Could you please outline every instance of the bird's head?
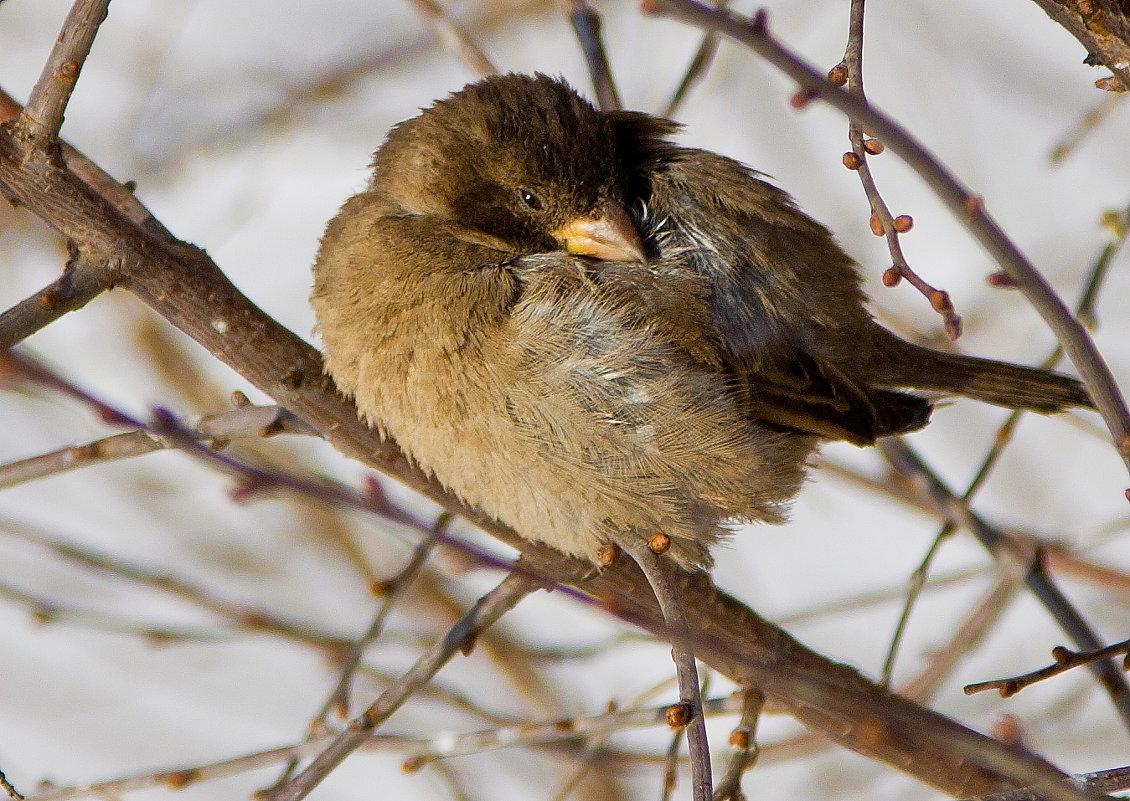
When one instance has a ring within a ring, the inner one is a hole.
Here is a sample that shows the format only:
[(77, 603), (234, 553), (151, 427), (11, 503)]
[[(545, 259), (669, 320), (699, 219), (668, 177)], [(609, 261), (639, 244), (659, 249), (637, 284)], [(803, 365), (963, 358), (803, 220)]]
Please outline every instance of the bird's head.
[(431, 215), (444, 221), (460, 237), (508, 253), (523, 255), (563, 250), (606, 261), (646, 261), (645, 249), (636, 227), (626, 209), (630, 201), (618, 127), (613, 118), (601, 113), (564, 82), (550, 77), (511, 74), (491, 77), (466, 87), (395, 127), (375, 156), (372, 189), (384, 193), (408, 215)]

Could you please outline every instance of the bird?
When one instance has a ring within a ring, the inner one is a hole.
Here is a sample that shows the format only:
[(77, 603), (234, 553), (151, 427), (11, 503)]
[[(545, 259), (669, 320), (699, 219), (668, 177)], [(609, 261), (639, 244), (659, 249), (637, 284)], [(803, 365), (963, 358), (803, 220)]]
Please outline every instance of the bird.
[(924, 427), (938, 397), (964, 396), (1006, 407), (1047, 413), (1092, 403), (1077, 379), (1038, 369), (929, 349), (904, 340), (876, 322), (867, 309), (860, 271), (829, 231), (762, 174), (726, 156), (676, 143), (677, 123), (636, 111), (600, 111), (561, 78), (505, 73), (474, 82), (393, 127), (373, 157), (371, 179), (329, 222), (315, 260), (312, 298), (327, 371), (366, 421), (463, 501), (506, 524), (523, 537), (591, 561), (609, 544), (669, 537), (671, 558), (683, 569), (710, 569), (713, 547), (728, 536), (735, 522), (780, 523), (804, 481), (813, 454), (823, 441), (844, 441), (860, 446)]

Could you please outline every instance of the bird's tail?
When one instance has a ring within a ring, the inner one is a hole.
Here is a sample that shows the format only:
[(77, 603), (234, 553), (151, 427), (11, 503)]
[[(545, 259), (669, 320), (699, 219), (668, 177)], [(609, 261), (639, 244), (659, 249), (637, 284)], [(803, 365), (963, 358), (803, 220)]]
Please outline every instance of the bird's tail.
[(1081, 382), (1071, 377), (1041, 369), (992, 360), (936, 351), (907, 342), (877, 325), (875, 357), (864, 369), (871, 383), (961, 395), (1008, 408), (1050, 413), (1074, 406), (1092, 408), (1093, 402)]

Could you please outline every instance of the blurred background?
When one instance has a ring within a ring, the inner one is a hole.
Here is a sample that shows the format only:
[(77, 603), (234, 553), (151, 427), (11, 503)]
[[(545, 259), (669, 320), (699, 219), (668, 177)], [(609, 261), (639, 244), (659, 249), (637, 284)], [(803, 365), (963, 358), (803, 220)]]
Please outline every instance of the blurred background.
[[(0, 769), (26, 794), (42, 779), (66, 785), (208, 763), (299, 741), (334, 682), (334, 644), (360, 634), (377, 607), (369, 586), (397, 573), (415, 543), (412, 533), (279, 497), (236, 503), (229, 480), (175, 452), (163, 452), (6, 488), (0, 496)], [(365, 184), (368, 160), (390, 126), (474, 78), (410, 2), (186, 0), (172, 3), (113, 2), (67, 112), (63, 137), (118, 179), (136, 181), (138, 196), (175, 235), (204, 247), (243, 291), (282, 324), (314, 343), (309, 270), (322, 228), (343, 200)], [(1084, 66), (1082, 47), (1028, 0), (928, 3), (871, 0), (864, 72), (870, 100), (907, 127), (976, 193), (1069, 304), (1074, 304), (1111, 233), (1102, 216), (1130, 203), (1130, 159), (1124, 158), (1130, 108), (1092, 86), (1106, 72)], [(884, 477), (880, 455), (838, 444), (823, 449), (829, 468), (814, 472), (785, 527), (744, 528), (718, 556), (717, 582), (809, 645), (874, 677), (880, 674), (906, 585), (939, 528), (938, 521), (850, 477)], [(381, 730), (424, 739), (627, 707), (671, 677), (668, 648), (568, 598), (542, 593), (509, 614), (494, 639), (441, 672), (435, 693), (415, 698)], [(788, 104), (795, 87), (747, 51), (723, 41), (707, 74), (679, 110), (683, 142), (728, 154), (766, 173), (830, 228), (863, 267), (877, 316), (902, 333), (944, 347), (941, 320), (911, 287), (885, 289), (879, 279), (891, 256), (868, 228), (868, 206), (856, 175), (841, 167), (848, 124), (818, 102), (797, 112)], [(1048, 541), (1110, 571), (1092, 579), (1062, 577), (1067, 592), (1106, 642), (1125, 639), (1130, 596), (1125, 470), (1094, 413), (1027, 419), (973, 505), (1002, 528)], [(964, 697), (962, 684), (1034, 670), (1064, 638), (1044, 610), (1022, 591), (934, 689), (929, 705), (984, 732), (1015, 722), (1028, 745), (1072, 773), (1125, 764), (1128, 735), (1088, 673), (1076, 671), (1005, 700), (993, 693)], [(234, 389), (267, 399), (124, 292), (112, 292), (30, 338), (22, 348), (98, 396), (144, 419), (156, 405), (189, 415), (224, 410)], [(964, 352), (1034, 364), (1046, 358), (1055, 340), (1019, 294), (986, 286), (995, 265), (894, 155), (870, 161), (891, 212), (914, 215), (914, 229), (901, 239), (911, 266), (950, 295), (965, 321)], [(320, 798), (556, 799), (581, 762), (579, 748), (501, 748), (402, 771), (407, 751), (391, 749), (351, 757), (316, 794)], [(936, 797), (916, 781), (849, 753), (795, 741), (799, 728), (786, 718), (763, 721), (764, 760), (743, 782), (749, 798)], [(584, 60), (561, 6), (548, 1), (457, 0), (446, 9), (502, 70), (562, 75), (591, 96)], [(364, 705), (500, 576), (439, 551), (368, 657), (354, 702)], [(703, 37), (685, 25), (641, 16), (632, 2), (596, 2), (624, 106), (658, 113), (664, 108)], [(925, 671), (997, 580), (991, 558), (961, 531), (943, 545), (931, 575), (942, 579), (917, 606), (893, 673), (901, 687)], [(0, 395), (0, 464), (114, 433), (73, 401), (7, 384)], [(959, 493), (971, 479), (1007, 413), (965, 400), (942, 408), (911, 443)], [(0, 87), (25, 100), (70, 5), (59, 0), (8, 0), (0, 6)], [(669, 732), (656, 728), (616, 732), (573, 798), (657, 798)], [(0, 206), (0, 306), (9, 307), (58, 277), (66, 246), (28, 212)], [(822, 70), (841, 61), (846, 37), (845, 0), (774, 0), (765, 4), (772, 31)], [(1125, 390), (1130, 381), (1130, 260), (1118, 254), (1096, 304), (1096, 340)], [(368, 472), (318, 442), (286, 437), (232, 446), (237, 456), (361, 484)], [(245, 797), (278, 777), (278, 765), (180, 790), (193, 800)], [(1050, 157), (1096, 109), (1107, 114), (1060, 160)], [(97, 569), (64, 556), (61, 543), (111, 560)], [(710, 724), (717, 755), (735, 718), (720, 717)], [(151, 780), (129, 798), (166, 798), (172, 790)], [(436, 511), (386, 480), (388, 493), (430, 515)], [(499, 554), (506, 549), (457, 522), (454, 530)], [(253, 609), (289, 622), (285, 631), (257, 625)], [(166, 575), (195, 589), (178, 595), (157, 587)], [(669, 685), (647, 703), (672, 699)], [(711, 695), (733, 689), (715, 678)]]

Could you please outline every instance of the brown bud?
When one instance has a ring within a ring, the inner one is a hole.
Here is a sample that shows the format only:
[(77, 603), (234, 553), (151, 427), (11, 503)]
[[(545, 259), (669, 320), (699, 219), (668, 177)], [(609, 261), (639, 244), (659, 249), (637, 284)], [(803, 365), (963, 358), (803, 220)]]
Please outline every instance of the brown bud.
[(658, 554), (666, 553), (671, 548), (671, 538), (663, 532), (657, 532), (650, 537), (648, 541), (648, 546), (653, 553)]
[(935, 311), (941, 314), (952, 311), (953, 307), (947, 291), (935, 289), (929, 293), (928, 298), (931, 305)]
[(611, 566), (618, 560), (622, 550), (615, 544), (608, 543), (601, 546), (597, 554), (597, 559), (598, 563), (604, 566)]
[(1051, 654), (1053, 660), (1060, 665), (1065, 665), (1069, 663), (1073, 655), (1072, 651), (1064, 646), (1057, 646), (1052, 649)]
[(729, 744), (734, 747), (744, 750), (749, 750), (751, 738), (749, 730), (744, 728), (736, 728), (729, 734)]
[(964, 207), (966, 215), (971, 219), (982, 212), (984, 207), (984, 202), (982, 197), (977, 195), (967, 195), (964, 200)]
[(903, 277), (902, 271), (896, 266), (893, 266), (886, 269), (882, 275), (882, 281), (884, 285), (890, 288), (898, 285), (901, 281)]
[(848, 70), (842, 62), (830, 69), (827, 75), (827, 80), (833, 85), (841, 87), (847, 83), (848, 77)]
[(989, 274), (986, 280), (989, 285), (996, 288), (1014, 288), (1018, 286), (1017, 282), (1013, 278), (1003, 271), (999, 271)]
[(1003, 715), (994, 722), (992, 728), (992, 733), (995, 738), (1007, 744), (1020, 747), (1023, 743), (1023, 728), (1018, 720), (1015, 716), (1008, 714)]
[(885, 233), (883, 224), (877, 215), (872, 214), (869, 220), (870, 231), (876, 236), (883, 237)]
[(692, 710), (690, 705), (685, 703), (680, 703), (669, 706), (666, 710), (665, 715), (666, 721), (668, 726), (674, 729), (679, 729), (685, 727), (690, 723), (692, 716)]
[(790, 98), (790, 106), (797, 110), (801, 110), (811, 102), (817, 96), (810, 90), (801, 89), (794, 93)]
[(185, 787), (197, 778), (198, 771), (190, 769), (163, 774), (160, 779), (163, 784), (171, 789), (180, 789)]
[(909, 215), (899, 215), (891, 222), (896, 232), (903, 234), (909, 232), (913, 226), (913, 218)]
[(842, 162), (845, 167), (850, 170), (859, 170), (863, 165), (862, 159), (853, 152), (845, 152), (842, 158)]
[(872, 155), (878, 155), (884, 152), (885, 147), (880, 140), (873, 138), (868, 138), (863, 141), (863, 147), (866, 152)]
[(402, 762), (401, 768), (404, 773), (413, 773), (419, 771), (425, 763), (424, 757), (418, 756), (414, 756), (406, 759)]

